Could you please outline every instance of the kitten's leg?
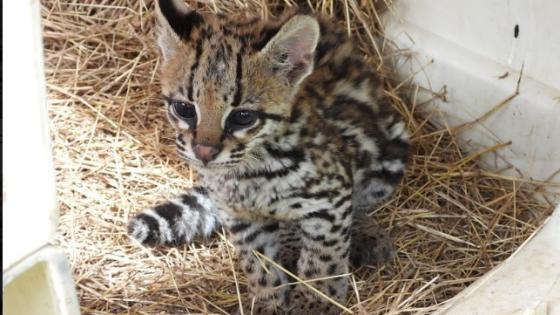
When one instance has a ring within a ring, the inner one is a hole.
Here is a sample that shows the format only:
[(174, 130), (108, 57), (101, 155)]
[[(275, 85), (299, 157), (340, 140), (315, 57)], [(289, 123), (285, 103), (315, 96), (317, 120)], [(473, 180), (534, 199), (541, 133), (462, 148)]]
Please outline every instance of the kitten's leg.
[(279, 234), (279, 223), (275, 221), (259, 222), (248, 221), (243, 219), (231, 218), (225, 218), (224, 223), (229, 231), (231, 239), (238, 251), (240, 268), (246, 275), (248, 283), (249, 292), (252, 298), (248, 305), (244, 305), (244, 309), (250, 310), (254, 300), (253, 314), (272, 314), (284, 301), (287, 287), (276, 288), (287, 282), (286, 277), (283, 272), (269, 263), (264, 259), (260, 259), (253, 251), (259, 252), (280, 265), (278, 240)]
[(392, 241), (387, 232), (378, 226), (372, 224), (371, 219), (367, 217), (366, 213), (382, 202), (393, 193), (395, 187), (401, 180), (404, 174), (406, 162), (408, 158), (410, 149), (409, 137), (404, 123), (390, 115), (377, 126), (380, 130), (379, 134), (386, 137), (379, 137), (373, 146), (364, 145), (361, 149), (361, 155), (354, 165), (353, 180), (354, 180), (352, 200), (354, 221), (352, 232), (352, 239), (351, 260), (353, 267), (359, 267), (365, 265), (380, 265), (392, 259), (395, 253)]
[[(309, 214), (299, 221), (302, 235), (302, 248), (300, 257), (298, 261), (298, 275), (304, 280), (323, 278), (327, 279), (308, 282), (313, 286), (334, 300), (343, 305), (346, 301), (349, 282), (347, 276), (335, 277), (349, 272), (349, 257), (351, 233), (352, 210), (349, 196), (340, 200), (349, 199), (337, 208), (324, 209)], [(291, 296), (290, 302), (294, 306), (289, 314), (340, 314), (342, 309), (316, 294), (316, 293), (300, 284)]]
[(280, 260), (283, 267), (294, 274), (297, 274), (297, 262), (300, 256), (302, 247), (301, 232), (297, 223), (293, 222), (280, 222), (280, 236), (279, 241)]
[(144, 244), (163, 244), (174, 245), (191, 242), (195, 236), (208, 236), (220, 226), (220, 222), (217, 209), (209, 198), (206, 190), (201, 187), (194, 187), (178, 197), (167, 201), (137, 215), (129, 221), (128, 230), (129, 235)]

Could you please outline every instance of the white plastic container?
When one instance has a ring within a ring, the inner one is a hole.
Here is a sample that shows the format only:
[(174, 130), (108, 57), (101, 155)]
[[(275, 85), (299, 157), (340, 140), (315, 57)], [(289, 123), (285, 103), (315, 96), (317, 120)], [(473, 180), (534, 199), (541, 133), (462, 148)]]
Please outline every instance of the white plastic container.
[[(560, 18), (560, 1), (552, 0), (486, 0), (452, 1), (441, 0), (419, 1), (396, 0), (386, 18), (386, 34), (401, 49), (408, 49), (407, 58), (402, 58), (399, 64), (399, 70), (403, 78), (411, 78), (412, 82), (421, 87), (417, 104), (432, 99), (435, 93), (445, 95), (444, 99), (436, 99), (431, 103), (442, 115), (432, 117), (442, 124), (453, 126), (473, 121), (495, 108), (496, 112), (459, 134), (465, 149), (473, 151), (501, 143), (512, 143), (496, 153), (483, 156), (487, 168), (498, 170), (509, 168), (506, 173), (512, 176), (560, 182), (560, 116)], [(515, 96), (517, 85), (520, 79), (519, 94)]]
[[(395, 0), (390, 11), (385, 17), (386, 35), (400, 49), (409, 49), (399, 61), (398, 70), (403, 80), (409, 79), (418, 87), (417, 104), (425, 103), (441, 114), (432, 116), (440, 125), (452, 127), (471, 122), (476, 122), (458, 133), (463, 149), (474, 152), (493, 145), (511, 143), (497, 152), (483, 155), (484, 167), (514, 177), (560, 183), (560, 57), (560, 0), (480, 0), (458, 1), (441, 0), (419, 1)], [(443, 306), (436, 314), (454, 315), (501, 314), (560, 315), (560, 208), (556, 209), (552, 217), (513, 255)], [(443, 97), (431, 101), (436, 93)], [(552, 191), (560, 192), (557, 185)]]
[(57, 210), (54, 175), (47, 120), (41, 32), (40, 1), (4, 1), (3, 20), (3, 124), (3, 215), (3, 315), (71, 315), (80, 314), (73, 282), (65, 256), (58, 250), (49, 244), (55, 230), (58, 215)]
[[(560, 167), (560, 33), (560, 1), (552, 0), (529, 1), (525, 0), (417, 1), (397, 0), (387, 16), (386, 33), (401, 48), (410, 48), (409, 60), (403, 59), (399, 66), (400, 74), (422, 87), (419, 102), (432, 98), (434, 92), (445, 92), (445, 100), (435, 100), (431, 106), (441, 111), (440, 124), (456, 125), (477, 119), (505, 100), (509, 100), (494, 113), (461, 133), (464, 147), (471, 150), (511, 141), (511, 145), (500, 151), (497, 156), (485, 156), (486, 167), (499, 170), (508, 165), (510, 175), (548, 181)], [(17, 315), (80, 314), (73, 283), (64, 254), (48, 244), (56, 228), (57, 211), (45, 106), (45, 88), (43, 76), (39, 1), (4, 1), (4, 118), (3, 250), (3, 315)], [(439, 314), (532, 314), (547, 315), (560, 314), (560, 210), (556, 210), (553, 216), (509, 259), (442, 307)], [(516, 90), (522, 68), (523, 74), (517, 95)]]

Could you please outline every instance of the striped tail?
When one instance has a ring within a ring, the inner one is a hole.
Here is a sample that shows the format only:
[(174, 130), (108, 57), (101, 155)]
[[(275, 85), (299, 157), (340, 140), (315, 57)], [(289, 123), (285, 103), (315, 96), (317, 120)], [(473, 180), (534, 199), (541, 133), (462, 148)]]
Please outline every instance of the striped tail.
[(198, 236), (209, 236), (221, 225), (216, 208), (208, 196), (206, 189), (198, 186), (179, 196), (179, 197), (169, 200), (137, 215), (129, 221), (128, 232), (131, 236), (143, 244), (148, 244), (155, 245), (159, 244), (176, 245), (183, 243), (188, 243)]

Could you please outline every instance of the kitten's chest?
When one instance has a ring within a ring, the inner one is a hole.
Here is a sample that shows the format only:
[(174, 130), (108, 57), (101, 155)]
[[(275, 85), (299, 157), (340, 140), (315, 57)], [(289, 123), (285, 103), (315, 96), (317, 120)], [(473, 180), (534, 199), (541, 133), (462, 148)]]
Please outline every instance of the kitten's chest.
[(287, 167), (274, 169), (255, 170), (239, 177), (217, 176), (205, 176), (205, 182), (209, 187), (213, 198), (220, 208), (239, 216), (250, 218), (282, 218), (287, 219), (295, 215), (289, 207), (290, 203), (297, 202), (298, 196), (305, 188), (308, 182), (317, 176), (314, 164), (303, 162), (296, 167)]

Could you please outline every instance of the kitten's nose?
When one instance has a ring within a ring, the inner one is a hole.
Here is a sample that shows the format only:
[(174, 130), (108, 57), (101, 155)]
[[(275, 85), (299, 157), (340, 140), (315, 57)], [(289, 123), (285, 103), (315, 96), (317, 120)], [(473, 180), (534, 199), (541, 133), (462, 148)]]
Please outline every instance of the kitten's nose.
[(199, 144), (195, 144), (193, 150), (194, 152), (196, 157), (204, 163), (205, 165), (216, 157), (220, 150), (218, 147), (211, 145)]

